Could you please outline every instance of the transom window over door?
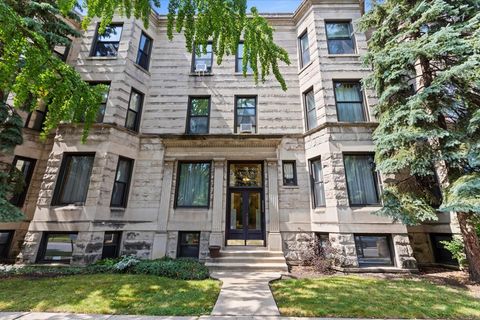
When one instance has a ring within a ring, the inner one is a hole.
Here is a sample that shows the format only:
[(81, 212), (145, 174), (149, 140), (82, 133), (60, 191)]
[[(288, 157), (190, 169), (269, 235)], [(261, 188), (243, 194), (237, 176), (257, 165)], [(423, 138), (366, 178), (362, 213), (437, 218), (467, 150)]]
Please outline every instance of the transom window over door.
[(361, 87), (359, 82), (342, 82), (334, 81), (334, 87), (336, 103), (338, 120), (346, 122), (359, 122), (366, 121), (366, 117), (365, 110), (363, 102), (363, 96), (361, 91)]
[(328, 47), (328, 52), (331, 54), (355, 54), (355, 47), (354, 43), (353, 30), (350, 22), (326, 22), (326, 32)]
[(236, 112), (235, 117), (235, 132), (249, 132), (256, 133), (257, 131), (256, 119), (257, 99), (256, 97), (247, 97), (237, 96), (235, 102), (235, 108)]
[(175, 204), (176, 207), (199, 207), (208, 208), (209, 206), (211, 163), (209, 162), (179, 162), (178, 164), (177, 185)]
[(196, 49), (193, 55), (192, 72), (197, 72), (201, 71), (206, 72), (212, 72), (213, 58), (212, 44), (208, 43), (206, 47), (206, 53), (203, 52), (203, 46), (201, 45), (196, 46)]
[(370, 205), (380, 205), (379, 196), (378, 176), (375, 170), (374, 157), (372, 154), (345, 154), (344, 157), (345, 170), (349, 200), (351, 206)]
[(209, 123), (210, 101), (210, 97), (190, 97), (189, 100), (187, 119), (187, 134), (207, 134), (209, 131)]
[(112, 24), (108, 26), (103, 34), (98, 34), (98, 27), (95, 41), (93, 46), (91, 56), (100, 56), (113, 57), (118, 55), (119, 45), (121, 37), (123, 26), (120, 24)]
[(304, 104), (306, 115), (306, 123), (307, 131), (316, 127), (317, 127), (317, 118), (315, 102), (314, 92), (313, 88), (304, 93)]
[(308, 36), (308, 32), (306, 31), (299, 37), (300, 57), (300, 68), (302, 68), (307, 65), (310, 61), (309, 43)]
[(64, 157), (57, 182), (53, 199), (52, 205), (81, 204), (85, 204), (94, 160), (94, 153), (88, 154), (65, 154)]

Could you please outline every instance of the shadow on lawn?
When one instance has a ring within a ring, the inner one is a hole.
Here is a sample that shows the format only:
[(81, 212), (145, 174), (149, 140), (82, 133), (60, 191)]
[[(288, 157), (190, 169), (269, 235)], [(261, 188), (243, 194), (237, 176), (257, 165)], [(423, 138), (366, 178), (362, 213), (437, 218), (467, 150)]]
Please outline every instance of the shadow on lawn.
[(153, 276), (115, 274), (107, 275), (96, 275), (71, 276), (47, 279), (28, 280), (20, 279), (10, 279), (0, 281), (0, 311), (46, 311), (88, 313), (129, 314), (162, 315), (195, 315), (210, 314), (219, 292), (219, 284), (213, 280), (195, 281), (175, 280)]
[(373, 317), (384, 318), (438, 318), (461, 319), (480, 319), (480, 300), (475, 299), (462, 290), (444, 286), (438, 286), (424, 281), (402, 280), (404, 279), (388, 280), (349, 276), (327, 277), (319, 279), (309, 279), (278, 281), (272, 284), (276, 301), (284, 315), (299, 316)]

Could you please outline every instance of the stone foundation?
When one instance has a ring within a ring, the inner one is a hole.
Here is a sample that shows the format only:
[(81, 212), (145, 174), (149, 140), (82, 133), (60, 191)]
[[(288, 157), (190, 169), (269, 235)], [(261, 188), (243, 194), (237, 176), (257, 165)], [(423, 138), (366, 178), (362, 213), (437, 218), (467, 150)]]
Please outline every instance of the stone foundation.
[(418, 264), (433, 264), (435, 261), (433, 253), (431, 247), (430, 238), (428, 233), (414, 232), (416, 233), (410, 233), (408, 234), (411, 245), (413, 249), (413, 254)]
[(410, 244), (409, 238), (407, 234), (393, 234), (392, 237), (394, 247), (396, 264), (398, 268), (407, 269), (417, 269), (417, 261), (414, 257), (412, 248)]
[(354, 234), (336, 233), (330, 233), (329, 238), (332, 248), (336, 251), (334, 264), (338, 267), (347, 268), (354, 268), (359, 267), (356, 251), (354, 236)]
[(16, 260), (17, 263), (24, 264), (35, 263), (36, 261), (37, 254), (40, 244), (42, 237), (42, 232), (28, 231), (25, 236), (21, 251)]
[(154, 232), (128, 231), (123, 232), (123, 236), (120, 255), (122, 256), (125, 255), (135, 256), (141, 259), (150, 259), (152, 251), (154, 238)]
[(282, 234), (282, 245), (284, 254), (288, 265), (300, 265), (302, 262), (305, 254), (314, 238), (315, 234), (313, 233), (301, 233), (287, 232)]

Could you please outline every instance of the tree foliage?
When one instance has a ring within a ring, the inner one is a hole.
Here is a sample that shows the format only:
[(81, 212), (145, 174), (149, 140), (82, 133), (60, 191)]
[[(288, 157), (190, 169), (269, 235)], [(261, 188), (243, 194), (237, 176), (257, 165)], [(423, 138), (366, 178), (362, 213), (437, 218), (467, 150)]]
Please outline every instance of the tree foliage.
[[(274, 30), (264, 17), (260, 16), (256, 8), (252, 6), (250, 15), (247, 15), (247, 0), (170, 0), (168, 6), (168, 17), (167, 30), (168, 38), (172, 41), (175, 32), (184, 34), (186, 41), (186, 50), (191, 53), (202, 45), (206, 54), (206, 44), (210, 42), (218, 64), (221, 64), (225, 56), (235, 54), (242, 35), (244, 39), (244, 45), (243, 74), (247, 74), (247, 65), (251, 66), (255, 83), (266, 80), (268, 75), (272, 72), (284, 91), (288, 88), (278, 66), (280, 62), (290, 64), (288, 53), (274, 42), (273, 34)], [(132, 0), (126, 1), (106, 0), (104, 1), (84, 1), (87, 8), (87, 15), (83, 21), (84, 29), (95, 16), (101, 18), (100, 32), (104, 31), (106, 26), (111, 23), (115, 13), (123, 14), (128, 17), (133, 16), (148, 25), (152, 6), (160, 7), (159, 0)], [(60, 6), (65, 13), (70, 11), (76, 2), (71, 0), (58, 0)]]
[[(58, 58), (53, 52), (55, 46), (69, 46), (72, 38), (82, 35), (72, 23), (80, 19), (72, 10), (82, 2), (75, 0), (0, 0), (0, 102), (0, 147), (2, 152), (12, 152), (15, 147), (23, 142), (22, 135), (22, 120), (17, 111), (33, 112), (40, 103), (47, 105), (48, 110), (41, 135), (43, 139), (62, 123), (80, 123), (83, 127), (82, 141), (86, 140), (90, 128), (96, 117), (106, 87), (102, 85), (90, 86), (84, 81), (75, 69)], [(251, 15), (247, 16), (246, 0), (171, 0), (169, 4), (168, 25), (168, 35), (171, 40), (174, 31), (183, 32), (187, 41), (186, 49), (190, 52), (197, 49), (194, 44), (206, 44), (209, 40), (213, 40), (212, 47), (219, 65), (225, 55), (235, 54), (242, 34), (244, 35), (244, 60), (243, 71), (246, 76), (248, 63), (252, 67), (255, 81), (265, 81), (270, 72), (274, 74), (283, 89), (288, 89), (278, 67), (279, 62), (290, 63), (287, 52), (273, 42), (273, 28), (269, 26), (267, 20), (259, 15), (255, 8), (251, 8)], [(100, 33), (105, 31), (106, 26), (112, 21), (114, 14), (141, 19), (148, 26), (152, 8), (160, 6), (160, 0), (84, 0), (83, 4), (87, 13), (82, 22), (83, 29), (87, 27), (95, 17), (100, 19)], [(8, 185), (17, 181), (18, 173), (7, 164), (3, 163), (0, 172), (0, 221), (21, 219), (21, 211), (10, 204), (8, 200), (16, 190)], [(5, 104), (9, 95), (13, 98), (13, 105)]]
[[(441, 203), (440, 210), (464, 212), (467, 218), (480, 214), (480, 17), (480, 2), (476, 0), (389, 0), (378, 6), (363, 18), (360, 25), (365, 30), (374, 30), (368, 44), (369, 50), (364, 61), (373, 67), (373, 73), (364, 83), (377, 91), (379, 98), (375, 110), (379, 125), (374, 134), (377, 167), (383, 174), (396, 177), (387, 182), (384, 195), (385, 206), (380, 212), (409, 224), (437, 219), (437, 208)], [(440, 183), (435, 182), (435, 170), (439, 173)], [(441, 194), (435, 191), (441, 188)]]

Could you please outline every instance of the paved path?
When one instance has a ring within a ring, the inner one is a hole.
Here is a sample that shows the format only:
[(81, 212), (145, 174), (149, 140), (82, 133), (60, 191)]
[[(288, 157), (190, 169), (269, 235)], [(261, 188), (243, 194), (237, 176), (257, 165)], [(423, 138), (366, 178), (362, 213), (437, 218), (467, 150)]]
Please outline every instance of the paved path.
[[(0, 312), (0, 320), (91, 320), (95, 319), (104, 320), (360, 320), (362, 319), (344, 318), (302, 318), (290, 317), (268, 316), (211, 316), (189, 317), (150, 316), (102, 315), (71, 314), (67, 313), (53, 313), (31, 312)], [(376, 320), (374, 319), (363, 319), (366, 320)]]
[(251, 272), (247, 273), (243, 272), (216, 272), (211, 275), (212, 278), (218, 279), (223, 282), (222, 288), (211, 315), (214, 316), (280, 316), (279, 311), (269, 287), (269, 282), (276, 279), (279, 279), (281, 275), (277, 273)]

